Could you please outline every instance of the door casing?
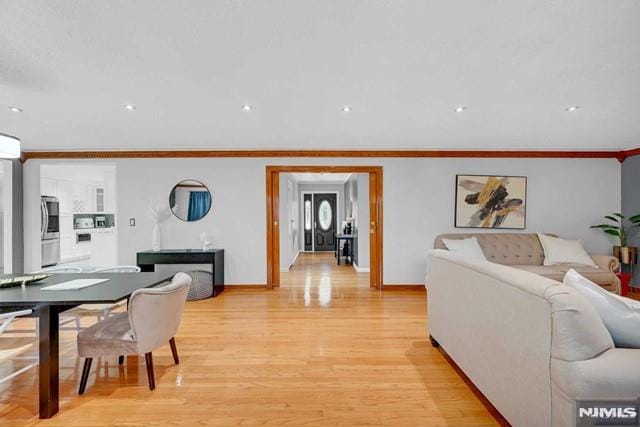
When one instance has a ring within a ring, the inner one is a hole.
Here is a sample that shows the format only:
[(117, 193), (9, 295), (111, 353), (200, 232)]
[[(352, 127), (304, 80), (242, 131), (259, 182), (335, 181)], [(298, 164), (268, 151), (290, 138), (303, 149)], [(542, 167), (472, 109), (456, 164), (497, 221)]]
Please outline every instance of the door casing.
[(280, 173), (333, 173), (369, 173), (369, 199), (370, 221), (369, 227), (370, 237), (370, 286), (379, 290), (383, 290), (383, 174), (383, 166), (284, 166), (266, 166), (266, 199), (267, 275), (267, 289), (271, 289), (280, 285), (280, 263), (279, 202), (280, 198), (279, 191), (279, 183)]

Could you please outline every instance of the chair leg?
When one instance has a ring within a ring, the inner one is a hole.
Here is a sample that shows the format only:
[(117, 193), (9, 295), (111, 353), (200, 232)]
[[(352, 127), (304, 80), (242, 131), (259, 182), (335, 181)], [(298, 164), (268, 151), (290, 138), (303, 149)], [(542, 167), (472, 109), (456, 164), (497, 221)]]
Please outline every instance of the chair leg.
[(179, 358), (175, 341), (176, 340), (172, 337), (169, 341), (174, 361), (175, 364), (179, 364)]
[(152, 352), (145, 353), (145, 359), (147, 371), (149, 387), (150, 391), (155, 389), (155, 379), (154, 375), (153, 364), (152, 354)]
[(124, 363), (124, 355), (119, 355), (118, 359), (118, 363), (119, 365), (123, 365)]
[(84, 362), (84, 365), (82, 373), (81, 378), (78, 394), (81, 395), (85, 392), (87, 382), (91, 367), (92, 362), (92, 358), (86, 358)]

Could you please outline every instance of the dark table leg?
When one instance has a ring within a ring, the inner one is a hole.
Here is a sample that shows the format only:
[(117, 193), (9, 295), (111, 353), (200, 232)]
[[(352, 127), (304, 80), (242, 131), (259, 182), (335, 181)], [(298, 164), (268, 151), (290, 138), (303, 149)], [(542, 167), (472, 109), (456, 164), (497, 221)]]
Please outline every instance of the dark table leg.
[(58, 412), (59, 406), (59, 312), (58, 306), (43, 306), (38, 309), (39, 327), (39, 411), (41, 419), (50, 418)]

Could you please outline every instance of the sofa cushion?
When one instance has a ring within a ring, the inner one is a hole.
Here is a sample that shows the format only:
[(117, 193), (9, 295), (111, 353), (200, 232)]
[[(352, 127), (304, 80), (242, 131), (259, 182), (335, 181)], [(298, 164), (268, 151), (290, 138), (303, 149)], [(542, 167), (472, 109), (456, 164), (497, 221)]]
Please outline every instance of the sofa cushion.
[(463, 239), (472, 237), (476, 237), (481, 248), (488, 261), (499, 264), (512, 266), (523, 265), (542, 265), (544, 260), (544, 253), (537, 234), (527, 233), (465, 233), (460, 234), (444, 234), (436, 237), (434, 249), (447, 249), (443, 242), (443, 239)]
[(78, 352), (80, 357), (98, 357), (105, 356), (133, 354), (137, 353), (137, 343), (133, 335), (127, 312), (115, 314), (103, 321), (97, 323), (79, 333), (77, 337)]
[(549, 266), (559, 264), (572, 264), (583, 265), (597, 268), (597, 266), (584, 248), (580, 240), (568, 240), (542, 234), (538, 232), (538, 236), (544, 251), (544, 260), (543, 265)]
[(615, 283), (616, 277), (614, 273), (597, 268), (580, 265), (566, 264), (557, 264), (559, 265), (548, 266), (526, 265), (515, 265), (514, 268), (527, 271), (561, 282), (562, 283), (567, 272), (573, 269), (598, 285), (606, 287), (611, 286)]
[(566, 275), (564, 280), (564, 284), (575, 289), (588, 299), (595, 308), (609, 331), (617, 347), (640, 348), (640, 301), (636, 301), (610, 293), (580, 274), (574, 270), (570, 270)]
[(443, 239), (443, 242), (450, 251), (457, 253), (471, 260), (486, 261), (487, 260), (480, 246), (476, 237), (464, 239)]

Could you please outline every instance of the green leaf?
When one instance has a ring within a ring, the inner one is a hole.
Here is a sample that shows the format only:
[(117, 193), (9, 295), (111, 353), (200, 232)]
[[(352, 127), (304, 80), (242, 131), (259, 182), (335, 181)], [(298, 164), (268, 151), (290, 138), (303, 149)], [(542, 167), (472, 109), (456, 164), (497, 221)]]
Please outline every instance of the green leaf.
[(640, 221), (640, 214), (639, 214), (632, 216), (628, 218), (629, 221), (633, 223), (639, 223)]
[(619, 230), (619, 227), (608, 224), (597, 224), (599, 225), (594, 225), (589, 228), (609, 229), (612, 229)]
[(621, 222), (619, 220), (619, 219), (609, 215), (608, 215), (603, 218), (605, 218), (617, 223)]
[(611, 229), (605, 229), (604, 232), (611, 235), (618, 237), (621, 235), (619, 230)]
[(613, 215), (614, 215), (620, 218), (620, 219), (624, 219), (625, 218), (624, 215), (623, 215), (620, 213), (613, 213)]

